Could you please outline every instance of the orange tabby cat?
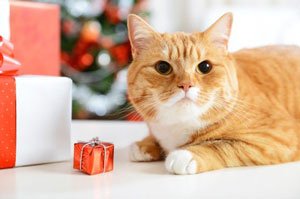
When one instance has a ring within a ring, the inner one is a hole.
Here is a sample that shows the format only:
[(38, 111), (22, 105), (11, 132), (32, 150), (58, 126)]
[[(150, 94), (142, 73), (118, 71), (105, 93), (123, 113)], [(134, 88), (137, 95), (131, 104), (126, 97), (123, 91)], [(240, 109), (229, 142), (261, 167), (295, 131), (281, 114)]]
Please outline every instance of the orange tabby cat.
[(185, 33), (163, 34), (154, 31), (147, 23), (137, 16), (131, 14), (128, 18), (129, 37), (132, 47), (133, 61), (129, 68), (128, 75), (128, 92), (130, 100), (135, 108), (148, 124), (151, 133), (145, 139), (132, 145), (130, 157), (134, 161), (154, 161), (166, 158), (165, 167), (170, 173), (179, 174), (191, 174), (228, 167), (276, 164), (300, 159), (300, 124), (300, 48), (293, 46), (268, 46), (259, 48), (242, 50), (234, 53), (228, 53), (227, 48), (232, 22), (232, 14), (227, 13), (205, 31), (189, 34)]

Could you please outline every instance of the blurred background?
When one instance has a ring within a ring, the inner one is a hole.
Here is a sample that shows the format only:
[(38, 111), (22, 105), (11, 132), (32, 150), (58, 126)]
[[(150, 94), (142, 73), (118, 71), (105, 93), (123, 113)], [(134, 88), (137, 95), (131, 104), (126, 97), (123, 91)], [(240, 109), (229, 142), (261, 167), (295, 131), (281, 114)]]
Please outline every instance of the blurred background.
[(232, 34), (229, 45), (229, 50), (234, 51), (239, 49), (271, 44), (293, 44), (300, 45), (300, 0), (295, 0), (36, 0), (36, 1), (60, 4), (61, 8), (61, 74), (70, 77), (74, 81), (73, 98), (73, 119), (107, 119), (140, 120), (139, 116), (133, 112), (127, 100), (126, 91), (126, 78), (127, 68), (131, 60), (130, 46), (127, 35), (126, 18), (129, 13), (135, 13), (146, 19), (158, 32), (166, 32), (185, 31), (189, 32), (202, 31), (206, 28), (225, 12), (230, 11), (234, 13), (234, 20)]

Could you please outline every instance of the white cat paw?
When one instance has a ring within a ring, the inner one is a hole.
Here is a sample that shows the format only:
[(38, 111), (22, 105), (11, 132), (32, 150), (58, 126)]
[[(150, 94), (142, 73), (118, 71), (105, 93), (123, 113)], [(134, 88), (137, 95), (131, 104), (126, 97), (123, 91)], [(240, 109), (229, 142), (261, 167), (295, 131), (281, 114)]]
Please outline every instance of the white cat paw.
[(131, 161), (137, 162), (144, 161), (151, 161), (152, 159), (151, 155), (147, 153), (146, 153), (140, 149), (140, 147), (135, 143), (133, 143), (130, 147), (129, 156)]
[(168, 155), (165, 162), (165, 166), (167, 170), (171, 173), (183, 175), (190, 174), (196, 174), (197, 170), (197, 162), (193, 159), (193, 155), (190, 151), (186, 150), (175, 150)]

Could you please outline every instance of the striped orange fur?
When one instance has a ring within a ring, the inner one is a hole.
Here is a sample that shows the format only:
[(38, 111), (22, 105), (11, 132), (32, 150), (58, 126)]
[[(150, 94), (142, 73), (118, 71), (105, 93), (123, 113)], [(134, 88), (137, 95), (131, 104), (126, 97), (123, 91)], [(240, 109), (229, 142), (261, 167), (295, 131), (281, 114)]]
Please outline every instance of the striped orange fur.
[[(177, 174), (191, 174), (228, 167), (275, 164), (299, 160), (300, 156), (300, 48), (295, 46), (269, 46), (251, 49), (246, 49), (233, 53), (228, 52), (227, 47), (232, 21), (232, 15), (228, 13), (223, 16), (204, 32), (190, 33), (159, 33), (153, 30), (147, 23), (137, 16), (131, 14), (128, 19), (129, 37), (132, 45), (133, 61), (129, 68), (128, 75), (128, 92), (130, 100), (135, 108), (148, 124), (150, 132), (148, 137), (134, 144), (131, 150), (131, 160), (136, 161), (152, 161), (166, 159), (166, 168), (169, 172)], [(172, 70), (170, 74), (165, 75), (158, 72), (155, 67), (160, 60), (169, 63)], [(209, 73), (203, 74), (197, 70), (198, 64), (206, 60), (213, 67)], [(187, 89), (181, 85), (188, 85)]]

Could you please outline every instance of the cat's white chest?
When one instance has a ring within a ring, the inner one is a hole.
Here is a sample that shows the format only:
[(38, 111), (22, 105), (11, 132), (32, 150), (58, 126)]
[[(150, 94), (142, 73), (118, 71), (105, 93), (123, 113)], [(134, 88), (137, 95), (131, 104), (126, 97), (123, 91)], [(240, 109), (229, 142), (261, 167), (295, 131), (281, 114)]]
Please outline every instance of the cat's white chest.
[(169, 152), (188, 142), (194, 132), (192, 129), (186, 128), (186, 126), (180, 125), (170, 125), (156, 124), (152, 123), (150, 124), (149, 124), (151, 132), (153, 135), (158, 141), (163, 149)]
[[(200, 116), (207, 112), (212, 106), (215, 98), (214, 93), (210, 96), (210, 98), (205, 104), (200, 107), (195, 103), (193, 103), (197, 97), (199, 92), (198, 88), (191, 89), (186, 95), (183, 91), (168, 100), (164, 105), (161, 105), (157, 111), (155, 122), (148, 122), (152, 134), (158, 141), (163, 149), (169, 152), (185, 144), (190, 141), (192, 135), (207, 127), (209, 125), (207, 121), (200, 120)], [(191, 100), (182, 100), (185, 96)]]
[(197, 130), (207, 127), (207, 123), (198, 119), (198, 112), (196, 107), (185, 107), (185, 109), (175, 109), (163, 110), (159, 115), (159, 122), (155, 122), (149, 123), (150, 130), (153, 135), (158, 141), (163, 149), (169, 152), (187, 143), (191, 138), (191, 136), (197, 132)]

